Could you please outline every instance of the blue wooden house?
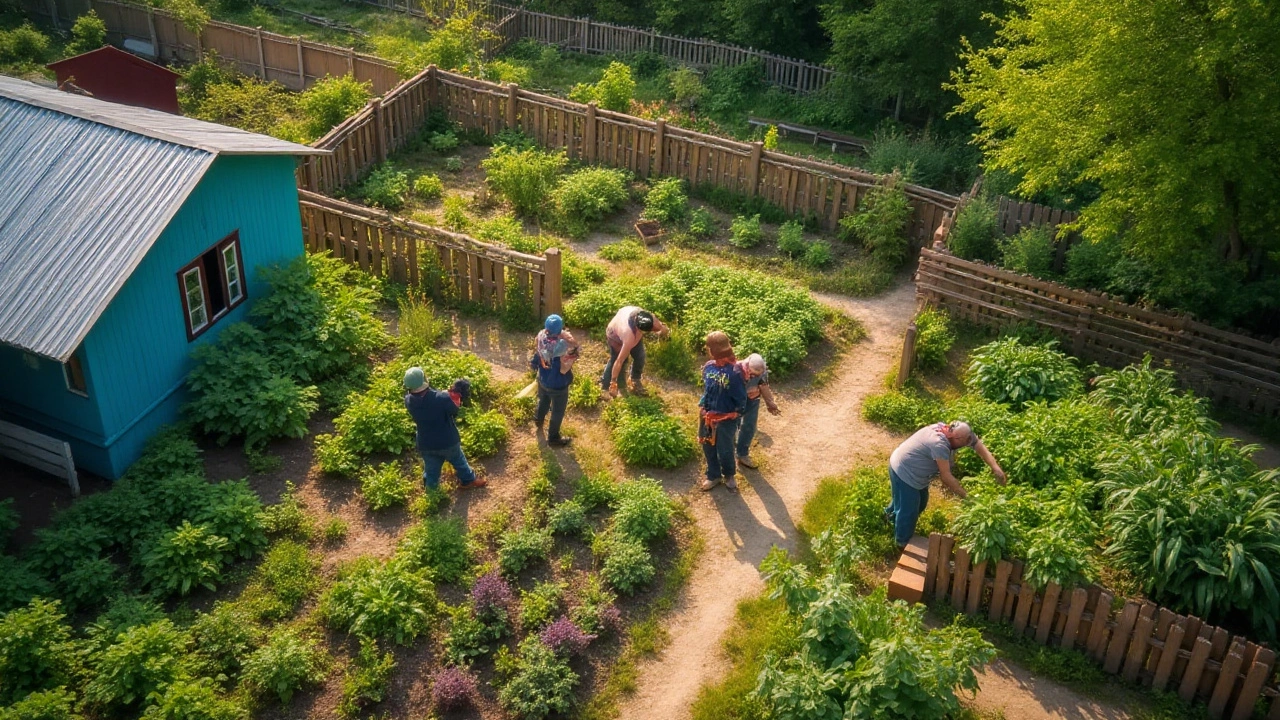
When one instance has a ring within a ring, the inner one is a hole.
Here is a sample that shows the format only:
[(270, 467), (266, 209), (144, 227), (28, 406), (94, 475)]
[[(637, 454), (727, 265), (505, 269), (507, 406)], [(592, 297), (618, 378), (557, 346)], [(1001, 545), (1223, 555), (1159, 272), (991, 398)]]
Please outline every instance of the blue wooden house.
[(246, 315), (250, 302), (265, 291), (254, 270), (260, 266), (285, 262), (304, 252), (294, 171), (297, 156), (322, 151), (260, 135), (157, 111), (115, 104), (0, 76), (0, 420), (69, 442), (76, 466), (111, 479), (120, 477), (159, 427), (178, 420), (191, 351)]

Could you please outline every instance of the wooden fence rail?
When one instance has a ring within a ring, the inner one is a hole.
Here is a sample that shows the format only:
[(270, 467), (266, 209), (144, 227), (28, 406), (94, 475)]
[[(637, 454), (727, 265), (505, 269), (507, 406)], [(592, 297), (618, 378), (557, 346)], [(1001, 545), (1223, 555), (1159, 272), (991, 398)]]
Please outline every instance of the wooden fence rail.
[(1108, 298), (979, 263), (962, 260), (944, 251), (923, 249), (916, 278), (918, 296), (926, 302), (947, 308), (953, 316), (990, 326), (1001, 326), (1030, 321), (1059, 335), (1067, 351), (1080, 358), (1118, 367), (1141, 361), (1146, 354), (1171, 366), (1185, 385), (1214, 400), (1264, 415), (1280, 415), (1280, 341), (1268, 343), (1246, 335), (1217, 329), (1183, 316), (1170, 315), (1118, 302)]
[(129, 38), (150, 45), (158, 60), (185, 63), (197, 62), (212, 50), (244, 74), (280, 83), (291, 90), (302, 91), (323, 77), (351, 74), (359, 81), (371, 83), (373, 93), (380, 95), (399, 85), (401, 78), (392, 63), (353, 50), (218, 21), (208, 22), (200, 33), (193, 33), (174, 16), (162, 10), (113, 0), (24, 0), (25, 8), (29, 13), (68, 25), (72, 19), (93, 9), (108, 27), (108, 40), (118, 44)]
[(924, 583), (924, 598), (950, 602), (955, 609), (971, 615), (984, 614), (992, 621), (1010, 622), (1016, 631), (1034, 638), (1038, 644), (1080, 650), (1102, 665), (1104, 672), (1157, 689), (1178, 692), (1184, 701), (1205, 700), (1211, 717), (1244, 720), (1252, 716), (1258, 698), (1271, 697), (1269, 718), (1280, 718), (1280, 692), (1269, 684), (1276, 657), (1273, 651), (1192, 616), (1184, 616), (1150, 603), (1119, 599), (1099, 586), (1064, 588), (1052, 582), (1039, 591), (1023, 580), (1023, 562), (1003, 560), (991, 566), (985, 562), (971, 565), (969, 553), (950, 536), (934, 533), (929, 538)]
[[(548, 249), (543, 258), (480, 242), (467, 236), (397, 217), (385, 212), (341, 201), (299, 189), (304, 242), (310, 252), (330, 254), (377, 276), (413, 286), (429, 286), (439, 278), (448, 286), (436, 289), (451, 294), (459, 300), (494, 309), (504, 308), (509, 300), (508, 293), (516, 290), (528, 299), (533, 315), (540, 319), (546, 315), (562, 311), (561, 253), (555, 248)], [(426, 277), (428, 271), (439, 275)]]
[[(812, 217), (825, 229), (836, 229), (840, 217), (855, 210), (879, 177), (856, 169), (764, 150), (762, 143), (743, 143), (666, 125), (663, 120), (651, 121), (524, 90), (513, 84), (506, 86), (429, 68), (382, 99), (380, 109), (376, 101), (322, 138), (315, 146), (333, 150), (333, 156), (307, 158), (299, 168), (299, 186), (327, 194), (356, 179), (408, 139), (431, 108), (440, 108), (454, 123), (492, 135), (506, 129), (518, 129), (544, 147), (563, 150), (572, 158), (626, 169), (641, 177), (676, 176), (695, 184), (707, 184), (766, 199), (794, 215)], [(915, 210), (909, 232), (917, 245), (924, 244), (957, 201), (957, 197), (913, 184), (906, 189)]]

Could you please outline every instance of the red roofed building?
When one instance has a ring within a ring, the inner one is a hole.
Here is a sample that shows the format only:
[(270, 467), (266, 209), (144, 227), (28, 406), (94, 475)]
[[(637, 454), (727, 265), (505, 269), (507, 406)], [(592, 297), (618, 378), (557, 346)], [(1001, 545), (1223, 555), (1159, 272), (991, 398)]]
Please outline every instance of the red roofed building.
[(109, 45), (101, 48), (53, 63), (47, 67), (55, 72), (59, 87), (69, 82), (100, 100), (153, 109), (181, 115), (177, 94), (177, 81), (180, 76), (173, 71)]

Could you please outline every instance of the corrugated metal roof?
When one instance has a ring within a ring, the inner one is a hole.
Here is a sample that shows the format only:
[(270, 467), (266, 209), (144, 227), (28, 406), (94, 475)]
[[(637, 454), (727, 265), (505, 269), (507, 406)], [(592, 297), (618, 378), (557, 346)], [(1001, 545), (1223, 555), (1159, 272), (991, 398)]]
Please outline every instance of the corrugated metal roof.
[(311, 152), (310, 148), (161, 112), (118, 105), (43, 88), (9, 78), (0, 78), (0, 342), (63, 362), (70, 357), (219, 154)]
[(305, 155), (328, 154), (322, 150), (238, 129), (150, 109), (111, 103), (0, 75), (0, 98), (8, 98), (19, 102), (176, 144), (220, 154), (274, 154)]

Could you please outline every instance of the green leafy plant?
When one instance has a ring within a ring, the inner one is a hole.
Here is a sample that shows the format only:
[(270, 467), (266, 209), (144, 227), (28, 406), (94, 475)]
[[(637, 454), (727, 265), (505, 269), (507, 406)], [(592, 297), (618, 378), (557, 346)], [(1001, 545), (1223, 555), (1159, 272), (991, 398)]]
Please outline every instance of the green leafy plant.
[(194, 522), (207, 528), (214, 534), (227, 540), (229, 554), (244, 559), (256, 556), (267, 546), (266, 530), (263, 518), (264, 507), (257, 493), (253, 491), (245, 480), (217, 482), (204, 492), (200, 507), (192, 514)]
[(564, 585), (553, 582), (541, 582), (534, 586), (533, 590), (521, 592), (520, 613), (520, 625), (527, 632), (531, 632), (550, 623), (561, 609), (565, 591)]
[(592, 378), (586, 375), (577, 375), (570, 387), (568, 405), (572, 409), (589, 409), (597, 407), (602, 399), (602, 393), (598, 383)]
[(286, 480), (286, 489), (277, 504), (266, 508), (263, 515), (264, 524), (268, 533), (279, 535), (291, 535), (308, 540), (314, 532), (314, 522), (305, 510), (292, 482)]
[(380, 654), (376, 641), (362, 639), (359, 652), (354, 662), (345, 673), (342, 686), (342, 697), (338, 706), (338, 716), (345, 718), (357, 718), (365, 707), (383, 700), (390, 677), (396, 666), (394, 655), (390, 653)]
[(594, 474), (581, 477), (576, 484), (573, 500), (579, 503), (589, 512), (603, 505), (611, 504), (617, 496), (617, 483), (608, 472), (599, 472)]
[(550, 551), (553, 543), (551, 534), (543, 529), (533, 528), (506, 531), (498, 540), (498, 564), (505, 575), (516, 575), (536, 561), (545, 560)]
[(397, 463), (387, 463), (377, 466), (367, 466), (360, 472), (361, 492), (370, 509), (376, 511), (403, 504), (407, 501), (414, 487), (413, 483), (405, 477)]
[(649, 191), (645, 194), (643, 217), (663, 223), (676, 223), (685, 219), (689, 212), (688, 199), (684, 189), (684, 182), (678, 178), (662, 178), (652, 182)]
[(429, 144), (432, 150), (438, 153), (445, 154), (454, 150), (459, 146), (459, 140), (453, 131), (432, 133), (429, 139)]
[(1054, 276), (1053, 267), (1056, 250), (1053, 231), (1047, 226), (1023, 227), (1016, 235), (1006, 238), (1001, 249), (1002, 265), (1011, 270), (1041, 278), (1050, 278)]
[(537, 216), (544, 212), (552, 191), (558, 183), (559, 176), (567, 164), (567, 157), (562, 153), (550, 153), (532, 149), (515, 149), (499, 144), (481, 164), (486, 174), (486, 181), (492, 190), (509, 201), (517, 213), (529, 216)]
[(599, 256), (603, 259), (615, 262), (642, 260), (648, 253), (645, 247), (636, 240), (628, 239), (603, 245), (599, 251)]
[(288, 704), (295, 692), (309, 685), (318, 684), (324, 680), (330, 664), (330, 658), (316, 641), (295, 628), (281, 627), (269, 636), (266, 643), (251, 653), (244, 661), (242, 681), (247, 688), (259, 694), (274, 694), (282, 704)]
[(801, 259), (801, 263), (807, 268), (813, 270), (819, 270), (831, 264), (834, 259), (832, 253), (830, 244), (825, 241), (818, 240), (808, 244), (807, 248)]
[(423, 572), (411, 570), (405, 563), (393, 562), (381, 563), (364, 557), (355, 563), (329, 590), (322, 600), (323, 614), (331, 625), (363, 638), (387, 638), (404, 645), (428, 630), (436, 602), (434, 588)]
[(258, 570), (259, 575), (270, 590), (286, 607), (293, 608), (318, 588), (320, 579), (317, 573), (320, 566), (319, 559), (312, 556), (306, 546), (291, 540), (283, 540), (276, 543), (267, 554)]
[(550, 201), (554, 209), (556, 221), (572, 238), (584, 238), (592, 227), (611, 213), (621, 208), (628, 201), (627, 175), (624, 171), (606, 168), (588, 167), (571, 173), (562, 179), (551, 193)]
[(984, 345), (973, 352), (965, 384), (992, 402), (1007, 403), (1017, 410), (1032, 400), (1044, 400), (1050, 403), (1081, 392), (1082, 377), (1072, 358), (1056, 350), (1056, 343), (1037, 345), (1027, 345), (1014, 338), (1007, 338)]
[(1026, 510), (1015, 505), (1019, 502), (1019, 496), (1006, 492), (1001, 492), (1000, 488), (984, 488), (984, 491), (973, 492), (962, 505), (951, 527), (959, 545), (969, 551), (972, 564), (985, 562), (993, 564), (1011, 556), (1020, 545), (1022, 539), (1021, 534), (1025, 529), (1018, 521), (1020, 515), (1025, 514)]
[(509, 433), (509, 428), (505, 417), (499, 410), (495, 409), (481, 412), (477, 409), (465, 409), (459, 416), (462, 447), (468, 458), (482, 458), (495, 455), (506, 441)]
[(612, 522), (615, 530), (625, 536), (644, 542), (650, 542), (667, 534), (670, 528), (673, 513), (672, 504), (658, 481), (648, 478), (623, 481), (618, 485), (613, 503), (615, 512)]
[(937, 371), (945, 365), (947, 354), (957, 339), (951, 329), (949, 316), (942, 310), (930, 308), (918, 314), (915, 320), (917, 331), (915, 347), (915, 365), (923, 371)]
[(593, 544), (593, 551), (601, 560), (600, 575), (609, 585), (625, 595), (632, 595), (651, 583), (656, 574), (652, 557), (642, 540), (618, 533), (606, 533), (597, 536)]
[(88, 13), (79, 16), (73, 25), (71, 31), (71, 40), (65, 48), (65, 52), (68, 57), (85, 53), (99, 48), (106, 44), (106, 37), (107, 31), (106, 24), (99, 18), (94, 10), (90, 9)]
[(792, 258), (803, 257), (810, 244), (803, 237), (803, 225), (796, 221), (788, 221), (779, 227), (777, 242), (780, 252)]
[(0, 702), (15, 702), (28, 693), (54, 688), (67, 682), (77, 666), (77, 651), (71, 637), (71, 629), (67, 624), (58, 602), (35, 597), (26, 607), (15, 609), (0, 617), (0, 685)]
[(498, 615), (491, 614), (481, 619), (469, 604), (447, 608), (449, 619), (449, 629), (443, 643), (446, 657), (452, 663), (463, 666), (471, 664), (475, 659), (488, 654), (497, 648), (501, 640), (509, 634), (510, 630), (507, 623), (505, 611)]
[(426, 519), (408, 531), (398, 546), (396, 557), (416, 570), (425, 570), (433, 581), (439, 583), (455, 583), (471, 568), (471, 553), (467, 543), (466, 533), (461, 521), (456, 519)]
[(655, 403), (629, 399), (611, 403), (605, 418), (612, 428), (611, 435), (619, 455), (627, 463), (640, 466), (672, 468), (678, 466), (693, 456), (695, 448), (689, 432), (679, 421), (666, 415), (660, 403)]
[(688, 67), (680, 67), (670, 72), (668, 76), (668, 82), (675, 100), (677, 104), (689, 108), (695, 107), (700, 99), (705, 95), (706, 89), (697, 71)]
[(106, 647), (90, 661), (97, 672), (83, 688), (83, 698), (88, 705), (106, 710), (117, 711), (139, 707), (152, 695), (186, 674), (187, 638), (170, 620), (165, 619), (125, 630), (114, 643)]
[(771, 124), (767, 128), (763, 138), (763, 145), (766, 150), (776, 151), (778, 149), (779, 137), (779, 131), (776, 125)]
[(64, 686), (49, 690), (32, 692), (11, 705), (0, 710), (0, 717), (4, 720), (78, 720), (82, 717), (76, 711), (76, 694)]
[(578, 500), (568, 499), (552, 507), (548, 514), (547, 521), (547, 526), (554, 534), (570, 536), (580, 535), (589, 527), (586, 515), (586, 508)]
[(445, 158), (444, 166), (447, 172), (456, 173), (461, 172), (464, 168), (464, 164), (461, 158), (456, 156)]
[(459, 232), (465, 231), (471, 226), (472, 222), (468, 212), (469, 199), (460, 195), (445, 195), (442, 200), (442, 217), (445, 227), (452, 231)]
[(385, 163), (374, 170), (361, 185), (357, 193), (363, 201), (371, 205), (391, 210), (398, 210), (404, 207), (406, 197), (410, 190), (409, 176), (406, 172), (398, 169), (391, 163)]
[(709, 238), (715, 234), (718, 229), (718, 225), (714, 217), (709, 211), (704, 208), (699, 207), (692, 210), (689, 215), (688, 231), (693, 237), (701, 239)]
[(901, 174), (895, 172), (883, 177), (861, 202), (857, 213), (844, 216), (840, 221), (842, 239), (859, 243), (873, 259), (889, 267), (898, 267), (908, 258), (910, 246), (906, 233), (912, 211)]
[(956, 216), (947, 241), (950, 252), (963, 259), (993, 262), (999, 258), (997, 211), (994, 204), (982, 198), (976, 198), (965, 205)]
[(162, 536), (147, 553), (143, 562), (144, 577), (150, 585), (164, 592), (185, 595), (196, 587), (201, 586), (213, 590), (229, 553), (230, 543), (224, 538), (214, 534), (205, 526), (192, 525), (189, 521), (184, 521), (180, 526)]
[(404, 407), (402, 400), (398, 402), (369, 394), (354, 400), (333, 422), (346, 447), (352, 452), (360, 456), (365, 456), (377, 452), (399, 454), (412, 447), (414, 442), (414, 426)]
[(439, 198), (443, 195), (444, 186), (438, 175), (428, 173), (417, 176), (413, 182), (413, 193), (415, 197), (424, 200), (431, 200)]
[(635, 92), (636, 83), (632, 77), (631, 68), (624, 63), (613, 61), (604, 71), (599, 81), (593, 85), (577, 84), (570, 92), (569, 96), (573, 101), (584, 103), (595, 102), (603, 109), (624, 113), (628, 111)]
[(911, 433), (931, 422), (938, 421), (943, 415), (941, 405), (929, 397), (923, 396), (909, 389), (903, 390), (892, 390), (882, 393), (868, 396), (863, 400), (862, 415), (864, 419), (897, 433)]
[(265, 633), (250, 610), (244, 603), (219, 601), (206, 613), (199, 614), (188, 629), (192, 642), (194, 668), (200, 674), (211, 676), (224, 675), (231, 677), (238, 677), (242, 662), (265, 638)]
[(1042, 526), (1029, 532), (1027, 538), (1023, 579), (1038, 589), (1052, 582), (1064, 587), (1071, 587), (1075, 584), (1091, 578), (1091, 566), (1088, 555), (1089, 548), (1072, 535), (1069, 528)]
[(339, 517), (332, 517), (326, 522), (321, 530), (321, 538), (327, 544), (335, 544), (339, 543), (345, 539), (349, 530), (348, 523), (343, 519)]
[(306, 136), (316, 140), (363, 108), (371, 96), (373, 83), (357, 81), (351, 74), (336, 77), (327, 76), (317, 81), (298, 96), (298, 107), (304, 118)]
[(566, 658), (561, 657), (541, 643), (537, 636), (531, 636), (521, 643), (511, 676), (501, 685), (498, 694), (499, 702), (504, 708), (522, 718), (539, 719), (554, 713), (567, 713), (572, 705), (573, 690), (579, 679), (578, 675), (571, 669)]
[(763, 233), (761, 229), (759, 214), (750, 217), (740, 216), (735, 217), (730, 228), (730, 244), (737, 248), (746, 249), (752, 248), (759, 244), (763, 238)]

